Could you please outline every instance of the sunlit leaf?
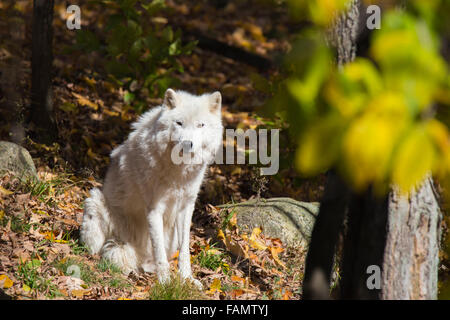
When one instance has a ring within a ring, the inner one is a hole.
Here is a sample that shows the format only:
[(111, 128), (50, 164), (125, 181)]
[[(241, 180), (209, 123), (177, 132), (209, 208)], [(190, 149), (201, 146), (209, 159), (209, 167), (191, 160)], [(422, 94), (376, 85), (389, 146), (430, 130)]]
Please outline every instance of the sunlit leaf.
[(205, 293), (209, 294), (213, 294), (217, 292), (222, 292), (221, 288), (222, 286), (221, 282), (219, 278), (215, 278), (212, 283), (211, 282), (210, 289)]
[(410, 132), (401, 144), (395, 155), (393, 162), (392, 177), (394, 183), (399, 186), (401, 190), (405, 193), (409, 192), (412, 188), (417, 187), (420, 182), (430, 173), (433, 167), (435, 159), (435, 150), (433, 147), (431, 140), (423, 126), (418, 125)]
[(330, 167), (333, 162), (337, 159), (339, 155), (340, 142), (343, 132), (342, 125), (337, 117), (331, 115), (330, 117), (319, 120), (311, 124), (305, 131), (299, 142), (299, 147), (296, 154), (296, 165), (300, 172), (308, 176), (317, 174), (324, 171)]
[(4, 195), (9, 195), (13, 194), (13, 192), (6, 189), (1, 186), (0, 187), (0, 193)]
[(4, 275), (0, 275), (0, 288), (6, 289), (11, 287), (13, 285), (13, 281), (6, 275), (2, 274)]

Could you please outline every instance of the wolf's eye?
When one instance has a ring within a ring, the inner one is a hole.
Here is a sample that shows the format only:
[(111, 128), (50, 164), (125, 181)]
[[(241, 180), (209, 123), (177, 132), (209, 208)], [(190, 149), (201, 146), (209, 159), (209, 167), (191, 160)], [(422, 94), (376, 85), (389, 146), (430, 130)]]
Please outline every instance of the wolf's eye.
[(183, 122), (181, 121), (176, 121), (176, 123), (178, 126), (182, 126), (183, 124)]
[(205, 124), (204, 123), (200, 123), (196, 126), (199, 128), (201, 128), (205, 126)]

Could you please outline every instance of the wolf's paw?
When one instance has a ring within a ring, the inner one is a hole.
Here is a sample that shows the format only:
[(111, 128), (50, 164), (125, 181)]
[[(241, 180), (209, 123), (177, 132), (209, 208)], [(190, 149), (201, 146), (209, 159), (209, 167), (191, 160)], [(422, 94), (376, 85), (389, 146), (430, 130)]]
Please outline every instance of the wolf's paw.
[(192, 277), (188, 279), (200, 290), (204, 289), (203, 288), (203, 287), (202, 283), (198, 280)]
[(203, 286), (201, 282), (193, 277), (192, 275), (187, 276), (183, 276), (182, 274), (182, 278), (186, 281), (186, 280), (191, 282), (200, 290), (204, 289), (203, 288)]
[(155, 263), (150, 262), (146, 262), (142, 264), (141, 267), (144, 272), (151, 273), (155, 273), (156, 269), (155, 265), (153, 264)]
[(161, 284), (164, 284), (169, 282), (170, 280), (170, 272), (169, 268), (157, 268), (157, 272), (156, 272), (158, 280)]

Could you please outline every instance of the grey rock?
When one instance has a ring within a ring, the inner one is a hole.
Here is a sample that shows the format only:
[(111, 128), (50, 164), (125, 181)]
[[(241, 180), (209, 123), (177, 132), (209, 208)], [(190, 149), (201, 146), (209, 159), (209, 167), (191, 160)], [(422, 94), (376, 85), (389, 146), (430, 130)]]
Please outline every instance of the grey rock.
[(237, 216), (237, 224), (240, 229), (250, 232), (256, 227), (262, 227), (264, 235), (275, 238), (281, 239), (283, 243), (290, 245), (301, 245), (308, 246), (310, 241), (311, 234), (319, 208), (319, 203), (315, 202), (302, 202), (289, 198), (271, 198), (267, 199), (254, 199), (246, 202), (225, 206), (229, 208), (234, 208)]
[(36, 168), (29, 152), (24, 148), (16, 144), (10, 142), (4, 141), (0, 141), (0, 174), (11, 173), (19, 177), (24, 178), (33, 177), (37, 177), (37, 173)]

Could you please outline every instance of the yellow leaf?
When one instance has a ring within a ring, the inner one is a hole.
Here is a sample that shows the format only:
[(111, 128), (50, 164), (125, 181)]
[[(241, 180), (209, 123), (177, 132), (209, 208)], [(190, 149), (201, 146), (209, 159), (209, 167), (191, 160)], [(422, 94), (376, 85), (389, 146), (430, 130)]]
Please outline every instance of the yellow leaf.
[(274, 260), (276, 262), (285, 269), (286, 267), (283, 262), (279, 259), (278, 254), (280, 249), (283, 250), (282, 248), (274, 247), (270, 247), (270, 250), (272, 257)]
[(332, 22), (336, 15), (340, 10), (344, 9), (345, 4), (349, 0), (317, 0), (315, 1), (308, 1), (307, 3), (309, 7), (309, 13), (313, 21), (318, 24), (324, 26), (328, 25)]
[(392, 179), (394, 183), (398, 185), (403, 193), (408, 193), (411, 189), (419, 184), (433, 168), (435, 157), (435, 151), (429, 137), (422, 126), (416, 126), (408, 135), (400, 146), (394, 158), (393, 165)]
[(25, 292), (30, 292), (31, 290), (31, 289), (28, 285), (24, 284), (23, 283), (22, 290)]
[(171, 259), (174, 260), (172, 259), (177, 259), (179, 255), (179, 250), (178, 250), (172, 255)]
[(315, 175), (324, 171), (329, 168), (338, 157), (341, 135), (340, 119), (332, 116), (313, 123), (307, 128), (305, 133), (301, 138), (296, 155), (296, 164), (300, 172), (308, 176)]
[(234, 214), (233, 215), (229, 221), (229, 225), (232, 227), (236, 227), (237, 223), (237, 216), (238, 215)]
[(92, 290), (88, 289), (81, 289), (77, 290), (73, 290), (71, 291), (71, 295), (78, 298), (83, 298), (83, 296), (87, 294)]
[(209, 254), (216, 255), (222, 253), (217, 249), (213, 248), (209, 248), (211, 249), (206, 250), (207, 254)]
[(211, 284), (210, 289), (206, 292), (209, 294), (214, 294), (216, 292), (222, 292), (221, 287), (221, 282), (219, 278), (215, 278)]
[(6, 289), (11, 287), (13, 285), (13, 281), (6, 275), (0, 275), (0, 288)]
[(5, 214), (3, 210), (0, 210), (0, 220), (2, 220)]
[(116, 300), (131, 300), (131, 299), (123, 297), (121, 297)]
[(232, 240), (230, 235), (227, 235), (225, 239), (225, 245), (228, 251), (237, 256), (240, 257), (248, 258), (248, 246), (245, 248), (244, 248), (238, 243)]
[(435, 119), (431, 119), (426, 123), (425, 128), (428, 134), (432, 139), (435, 144), (443, 153), (447, 152), (450, 148), (450, 137), (449, 132), (447, 128), (444, 124), (439, 121)]
[(231, 280), (235, 282), (242, 282), (242, 284), (245, 284), (245, 279), (235, 275), (233, 275), (232, 277), (231, 275)]
[(252, 231), (252, 233), (250, 239), (250, 240), (254, 240), (260, 235), (262, 231), (259, 227), (255, 227)]
[(70, 241), (59, 239), (57, 239), (52, 242), (59, 243), (67, 243)]
[(94, 78), (90, 78), (86, 76), (82, 78), (84, 79), (83, 80), (94, 90), (96, 90), (96, 80)]
[(9, 195), (13, 194), (13, 192), (6, 189), (1, 186), (0, 187), (0, 193), (4, 194), (5, 195)]
[(258, 240), (258, 237), (261, 232), (261, 229), (259, 228), (254, 228), (250, 237), (249, 242), (251, 247), (258, 250), (264, 250), (268, 247), (262, 243), (262, 242)]
[(225, 236), (224, 232), (220, 229), (218, 231), (218, 236), (217, 234), (218, 239), (222, 240), (225, 244)]
[(361, 190), (365, 189), (370, 183), (377, 183), (376, 187), (381, 187), (382, 182), (386, 180), (393, 150), (403, 130), (409, 123), (408, 110), (403, 97), (397, 94), (387, 92), (373, 99), (367, 107), (366, 113), (354, 121), (346, 133), (343, 140), (343, 157), (345, 165), (346, 174), (356, 189)]
[(98, 109), (98, 105), (97, 104), (92, 102), (88, 99), (76, 93), (72, 92), (72, 95), (76, 97), (79, 104), (83, 106), (86, 106), (94, 110), (96, 110)]

